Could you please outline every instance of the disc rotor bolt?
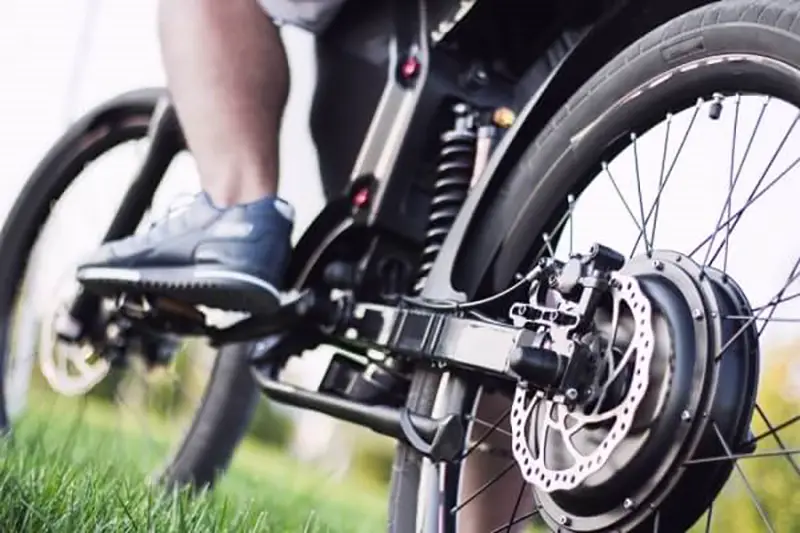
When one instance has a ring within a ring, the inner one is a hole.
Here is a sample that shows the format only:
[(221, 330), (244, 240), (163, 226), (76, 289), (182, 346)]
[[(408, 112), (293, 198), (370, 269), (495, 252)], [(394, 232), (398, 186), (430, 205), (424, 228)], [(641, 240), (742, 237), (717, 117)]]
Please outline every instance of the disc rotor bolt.
[(558, 518), (558, 523), (561, 525), (569, 525), (570, 521), (570, 520), (567, 516), (563, 515)]
[(682, 421), (686, 422), (690, 421), (692, 417), (690, 412), (687, 410), (683, 410), (681, 413), (680, 417)]
[(695, 320), (702, 320), (704, 316), (702, 310), (696, 308), (692, 310), (692, 315)]

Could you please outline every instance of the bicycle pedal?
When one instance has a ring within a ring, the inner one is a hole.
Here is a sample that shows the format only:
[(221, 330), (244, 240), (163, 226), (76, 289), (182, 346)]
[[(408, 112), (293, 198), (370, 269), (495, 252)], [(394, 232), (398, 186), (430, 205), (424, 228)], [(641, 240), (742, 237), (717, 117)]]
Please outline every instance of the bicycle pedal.
[(164, 312), (183, 317), (183, 318), (201, 323), (205, 323), (205, 315), (195, 307), (187, 303), (172, 299), (161, 297), (155, 299), (152, 306)]

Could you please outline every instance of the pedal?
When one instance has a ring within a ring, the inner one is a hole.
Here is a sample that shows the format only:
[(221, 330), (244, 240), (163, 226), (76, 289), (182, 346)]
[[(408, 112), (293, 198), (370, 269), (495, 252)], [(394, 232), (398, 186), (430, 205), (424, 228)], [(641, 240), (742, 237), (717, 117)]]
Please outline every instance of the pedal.
[(251, 341), (313, 324), (315, 329), (322, 327), (334, 325), (348, 315), (348, 308), (344, 300), (338, 301), (332, 301), (317, 297), (314, 292), (306, 289), (299, 291), (290, 291), (283, 294), (277, 311), (269, 315), (253, 315), (229, 327), (220, 329), (212, 328), (206, 328), (212, 347), (230, 343)]
[(318, 297), (309, 290), (283, 292), (280, 299), (280, 303), (274, 311), (268, 314), (252, 314), (226, 327), (218, 327), (210, 324), (207, 315), (192, 304), (166, 297), (126, 296), (119, 297), (116, 302), (116, 313), (140, 326), (156, 331), (183, 336), (203, 336), (208, 338), (213, 347), (236, 342), (247, 342), (301, 327), (305, 324), (326, 327), (333, 327), (348, 314), (346, 301), (332, 301)]
[(168, 313), (179, 316), (191, 321), (201, 323), (205, 323), (205, 315), (195, 307), (186, 303), (162, 297), (155, 299), (153, 306)]
[(145, 298), (151, 301), (161, 298), (182, 302), (192, 306), (202, 306), (223, 311), (240, 312), (256, 315), (265, 315), (273, 313), (280, 304), (281, 295), (270, 284), (259, 278), (248, 274), (222, 271), (216, 267), (198, 265), (185, 267), (128, 269), (116, 268), (100, 268), (86, 267), (77, 271), (77, 280), (88, 290), (102, 297), (115, 298), (122, 294), (135, 298)]
[(206, 318), (203, 313), (189, 304), (166, 298), (161, 297), (151, 300), (144, 297), (135, 298), (124, 296), (117, 299), (115, 313), (139, 327), (158, 332), (182, 336), (205, 335), (207, 329)]

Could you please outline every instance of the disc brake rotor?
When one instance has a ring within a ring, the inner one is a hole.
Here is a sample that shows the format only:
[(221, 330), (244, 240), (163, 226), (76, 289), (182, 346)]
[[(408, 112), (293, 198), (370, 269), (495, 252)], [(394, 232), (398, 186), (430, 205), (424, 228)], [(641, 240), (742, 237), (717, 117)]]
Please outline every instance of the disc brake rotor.
[[(611, 276), (610, 291), (612, 299), (612, 331), (616, 332), (624, 313), (632, 318), (633, 330), (625, 348), (615, 353), (615, 339), (610, 338), (604, 351), (605, 383), (596, 383), (599, 390), (593, 392), (597, 400), (588, 412), (569, 408), (564, 404), (546, 399), (542, 393), (531, 394), (525, 385), (516, 388), (510, 418), (511, 423), (513, 454), (520, 467), (525, 480), (544, 492), (574, 489), (602, 468), (633, 427), (634, 416), (648, 389), (651, 360), (653, 356), (654, 344), (650, 302), (641, 290), (635, 278), (614, 272)], [(588, 450), (573, 443), (573, 437), (586, 427), (604, 426), (605, 436), (591, 444), (593, 449)], [(625, 393), (610, 407), (604, 407), (612, 389), (624, 372), (630, 376)], [(555, 454), (549, 452), (556, 442), (560, 450)]]

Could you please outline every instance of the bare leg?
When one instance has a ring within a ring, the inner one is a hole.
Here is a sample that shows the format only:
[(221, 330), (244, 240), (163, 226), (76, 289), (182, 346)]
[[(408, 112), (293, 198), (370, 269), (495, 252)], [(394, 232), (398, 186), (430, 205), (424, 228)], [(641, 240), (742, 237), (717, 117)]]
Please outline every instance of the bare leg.
[(276, 193), (278, 178), (278, 133), (289, 90), (289, 76), (287, 58), (277, 28), (254, 0), (160, 0), (160, 31), (163, 59), (173, 100), (189, 146), (197, 163), (203, 188), (217, 205), (224, 206), (253, 201)]

